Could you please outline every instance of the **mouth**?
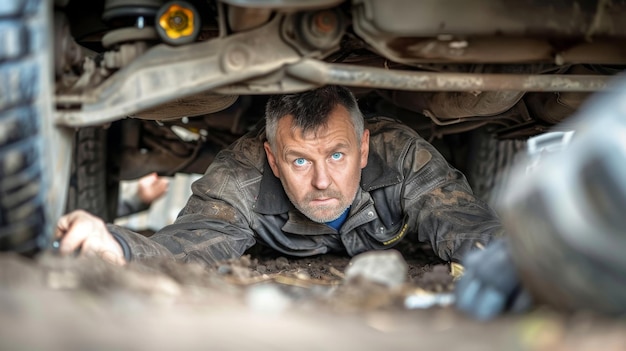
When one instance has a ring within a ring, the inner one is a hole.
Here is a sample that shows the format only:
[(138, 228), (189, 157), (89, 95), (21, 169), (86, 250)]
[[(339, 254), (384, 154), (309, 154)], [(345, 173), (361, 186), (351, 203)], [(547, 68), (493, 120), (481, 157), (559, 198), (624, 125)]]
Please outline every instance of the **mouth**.
[(312, 200), (311, 203), (311, 204), (318, 205), (328, 205), (339, 200), (335, 199), (337, 198), (327, 197), (325, 198), (317, 198)]

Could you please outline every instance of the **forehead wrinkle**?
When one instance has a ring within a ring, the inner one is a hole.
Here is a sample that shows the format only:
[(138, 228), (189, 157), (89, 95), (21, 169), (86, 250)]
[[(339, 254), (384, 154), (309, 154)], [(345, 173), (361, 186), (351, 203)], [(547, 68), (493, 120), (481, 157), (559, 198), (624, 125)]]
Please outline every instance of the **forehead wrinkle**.
[[(359, 149), (358, 140), (352, 140), (354, 134), (347, 134), (346, 127), (352, 127), (352, 121), (344, 118), (340, 120), (329, 119), (326, 124), (306, 131), (297, 126), (292, 115), (287, 115), (279, 121), (276, 137), (277, 146), (283, 150), (277, 150), (285, 160), (292, 155), (299, 157), (309, 158), (319, 154), (328, 154), (342, 148), (350, 150), (355, 146), (354, 143), (357, 143), (356, 147)], [(330, 128), (331, 123), (337, 124), (337, 127)]]

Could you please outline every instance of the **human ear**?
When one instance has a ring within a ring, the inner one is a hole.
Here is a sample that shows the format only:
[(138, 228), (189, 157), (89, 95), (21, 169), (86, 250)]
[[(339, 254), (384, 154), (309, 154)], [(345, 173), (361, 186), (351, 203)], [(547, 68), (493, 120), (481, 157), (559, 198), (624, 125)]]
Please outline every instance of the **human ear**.
[(270, 145), (268, 141), (264, 142), (264, 150), (265, 150), (268, 162), (273, 173), (277, 178), (280, 178), (280, 173), (276, 163), (276, 159), (272, 151), (272, 150)]
[(360, 148), (361, 152), (360, 156), (361, 158), (360, 167), (362, 168), (366, 167), (368, 161), (369, 149), (369, 130), (365, 129), (362, 136), (361, 141), (361, 146)]

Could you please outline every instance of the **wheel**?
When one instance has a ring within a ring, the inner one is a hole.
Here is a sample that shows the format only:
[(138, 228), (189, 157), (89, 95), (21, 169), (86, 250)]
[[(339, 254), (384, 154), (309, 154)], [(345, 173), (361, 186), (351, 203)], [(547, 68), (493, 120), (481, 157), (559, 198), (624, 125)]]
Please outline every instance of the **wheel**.
[(467, 177), (471, 187), (476, 195), (494, 207), (497, 203), (501, 186), (507, 178), (510, 170), (516, 159), (518, 154), (525, 146), (525, 141), (521, 140), (499, 140), (484, 130), (478, 130), (471, 135), (471, 145), (467, 163)]
[(25, 254), (32, 254), (47, 246), (51, 237), (52, 227), (48, 225), (46, 206), (47, 199), (43, 155), (42, 121), (52, 117), (49, 96), (51, 92), (50, 59), (46, 41), (47, 29), (50, 21), (47, 1), (3, 0), (0, 4), (0, 251), (15, 251)]
[(115, 169), (111, 163), (111, 152), (114, 148), (108, 149), (109, 144), (114, 144), (108, 142), (109, 130), (101, 127), (86, 127), (78, 130), (74, 144), (72, 171), (68, 192), (67, 207), (67, 212), (78, 209), (83, 209), (101, 218), (107, 222), (111, 222), (116, 218), (119, 183)]

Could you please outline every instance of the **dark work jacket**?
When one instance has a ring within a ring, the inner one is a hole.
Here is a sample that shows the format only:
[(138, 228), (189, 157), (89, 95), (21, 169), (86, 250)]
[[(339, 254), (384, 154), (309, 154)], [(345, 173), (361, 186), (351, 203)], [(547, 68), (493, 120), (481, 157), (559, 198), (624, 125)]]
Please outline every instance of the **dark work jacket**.
[(334, 252), (345, 252), (352, 256), (366, 251), (391, 248), (409, 233), (416, 233), (418, 241), (429, 242), (437, 254), (444, 260), (459, 260), (477, 241), (484, 245), (501, 232), (501, 226), (494, 212), (485, 203), (474, 196), (463, 175), (448, 164), (444, 158), (412, 129), (395, 120), (380, 117), (368, 120), (366, 126), (370, 131), (370, 148), (367, 165), (362, 171), (361, 182), (346, 221), (338, 231), (324, 224), (313, 222), (297, 210), (289, 200), (279, 180), (271, 172), (263, 147), (265, 136), (263, 129), (249, 133), (218, 154), (203, 176), (192, 185), (192, 195), (174, 223), (165, 227), (148, 239), (117, 226), (109, 225), (109, 230), (122, 245), (127, 259), (134, 260), (155, 256), (168, 256), (187, 262), (191, 261), (212, 264), (218, 261), (239, 256), (258, 241), (286, 255), (297, 256), (308, 256)]

